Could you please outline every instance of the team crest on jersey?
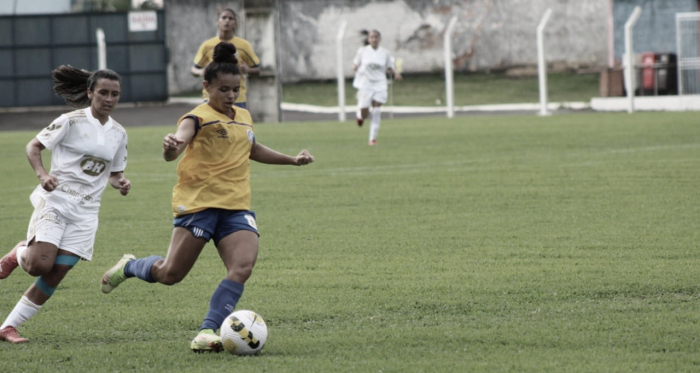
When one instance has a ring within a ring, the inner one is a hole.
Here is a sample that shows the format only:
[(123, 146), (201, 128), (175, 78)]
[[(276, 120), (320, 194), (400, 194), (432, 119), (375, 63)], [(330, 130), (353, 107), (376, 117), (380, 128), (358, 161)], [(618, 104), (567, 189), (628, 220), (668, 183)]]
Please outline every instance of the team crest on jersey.
[(108, 161), (97, 157), (89, 156), (85, 156), (81, 162), (80, 166), (84, 173), (93, 176), (97, 176), (101, 174), (106, 169)]
[(220, 129), (216, 131), (219, 135), (216, 137), (221, 138), (228, 138), (228, 131), (225, 129)]
[(255, 143), (255, 136), (252, 130), (248, 129), (247, 132), (247, 134), (249, 141), (251, 144)]

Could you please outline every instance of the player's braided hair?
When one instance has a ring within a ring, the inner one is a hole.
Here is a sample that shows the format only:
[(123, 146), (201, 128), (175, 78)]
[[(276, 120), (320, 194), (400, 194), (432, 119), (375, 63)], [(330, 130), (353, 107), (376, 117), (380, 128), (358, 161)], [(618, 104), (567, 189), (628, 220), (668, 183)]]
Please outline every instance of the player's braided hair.
[(63, 97), (68, 104), (75, 107), (83, 106), (90, 101), (87, 90), (93, 90), (99, 79), (108, 79), (117, 81), (121, 83), (121, 76), (113, 70), (107, 69), (98, 70), (94, 72), (76, 68), (70, 65), (62, 65), (52, 71), (52, 77), (54, 84), (53, 88), (56, 95)]
[(236, 75), (240, 75), (240, 71), (238, 67), (238, 61), (236, 57), (236, 47), (232, 44), (228, 42), (221, 42), (215, 46), (213, 54), (213, 60), (206, 68), (204, 74), (204, 80), (211, 82), (216, 79), (219, 73), (228, 73)]

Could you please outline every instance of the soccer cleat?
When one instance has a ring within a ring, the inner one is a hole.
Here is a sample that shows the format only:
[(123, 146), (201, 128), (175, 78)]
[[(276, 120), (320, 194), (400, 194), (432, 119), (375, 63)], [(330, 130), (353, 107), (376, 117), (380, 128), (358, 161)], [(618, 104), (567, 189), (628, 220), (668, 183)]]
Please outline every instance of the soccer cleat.
[(20, 241), (10, 252), (0, 259), (0, 279), (6, 279), (18, 265), (17, 254), (17, 248), (20, 246), (26, 246), (27, 242), (25, 241)]
[(7, 326), (0, 330), (0, 340), (7, 341), (7, 342), (15, 344), (28, 342), (29, 340), (25, 338), (21, 338), (18, 333), (14, 326)]
[(363, 125), (363, 119), (361, 118), (356, 118), (357, 124), (360, 127), (364, 126)]
[(101, 289), (103, 293), (108, 293), (115, 289), (117, 286), (127, 279), (124, 273), (124, 268), (127, 262), (137, 259), (134, 255), (128, 254), (124, 254), (117, 264), (108, 270), (103, 276), (101, 282)]
[(377, 142), (374, 138), (373, 140), (370, 140), (369, 143), (370, 146), (373, 146), (377, 144)]
[(223, 348), (220, 336), (219, 336), (211, 329), (202, 329), (199, 333), (191, 342), (191, 350), (196, 353), (207, 352), (220, 352)]

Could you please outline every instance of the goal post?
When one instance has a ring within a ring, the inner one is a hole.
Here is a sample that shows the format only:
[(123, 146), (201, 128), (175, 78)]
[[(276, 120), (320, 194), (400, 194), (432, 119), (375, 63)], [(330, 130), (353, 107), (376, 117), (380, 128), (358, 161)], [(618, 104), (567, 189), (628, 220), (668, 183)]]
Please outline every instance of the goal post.
[(347, 20), (342, 20), (336, 35), (336, 69), (337, 79), (338, 101), (339, 112), (338, 113), (338, 120), (343, 123), (346, 119), (346, 108), (345, 83), (343, 57), (343, 40), (347, 24)]
[(636, 88), (636, 71), (634, 50), (633, 43), (633, 29), (641, 13), (641, 7), (636, 6), (631, 15), (625, 24), (624, 28), (625, 48), (625, 61), (624, 65), (625, 81), (628, 103), (628, 113), (634, 113), (634, 96)]
[(452, 31), (457, 21), (457, 16), (453, 16), (450, 20), (446, 28), (443, 36), (445, 68), (446, 94), (447, 118), (454, 118), (454, 77), (453, 72), (452, 49)]
[(538, 65), (539, 88), (540, 102), (540, 107), (539, 116), (546, 116), (550, 114), (547, 108), (548, 101), (547, 92), (547, 69), (544, 50), (544, 29), (552, 13), (552, 9), (548, 8), (545, 12), (537, 28), (537, 43)]
[(106, 49), (105, 34), (102, 28), (97, 28), (96, 31), (97, 50), (98, 56), (98, 70), (102, 70), (107, 68), (106, 57)]
[(678, 91), (678, 95), (691, 94), (700, 94), (700, 12), (694, 12), (692, 13), (676, 13), (676, 20), (677, 63)]

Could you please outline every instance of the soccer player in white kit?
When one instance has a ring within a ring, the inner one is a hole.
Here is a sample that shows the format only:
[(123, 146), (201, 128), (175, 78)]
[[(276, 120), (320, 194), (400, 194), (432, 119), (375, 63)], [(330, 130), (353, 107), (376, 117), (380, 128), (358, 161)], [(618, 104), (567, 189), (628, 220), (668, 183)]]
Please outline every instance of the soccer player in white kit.
[(392, 74), (397, 81), (402, 81), (402, 76), (394, 66), (393, 59), (387, 50), (379, 46), (381, 36), (378, 30), (370, 30), (368, 37), (369, 44), (359, 49), (353, 60), (353, 68), (356, 74), (352, 85), (358, 90), (357, 95), (358, 104), (357, 123), (361, 128), (365, 119), (369, 116), (370, 107), (372, 116), (369, 137), (369, 145), (376, 145), (381, 119), (381, 105), (387, 102), (388, 94), (387, 71)]
[[(73, 111), (60, 116), (28, 143), (26, 150), (29, 162), (41, 183), (29, 197), (35, 209), (29, 224), (26, 241), (21, 241), (6, 255), (0, 260), (0, 279), (5, 279), (18, 265), (37, 279), (24, 294), (0, 327), (0, 339), (12, 343), (23, 343), (29, 340), (19, 336), (16, 328), (35, 315), (41, 307), (53, 294), (57, 286), (79, 260), (92, 260), (93, 246), (98, 225), (98, 215), (101, 197), (108, 183), (125, 197), (130, 192), (131, 182), (123, 176), (127, 157), (127, 135), (125, 129), (109, 116), (119, 101), (121, 92), (120, 83), (121, 77), (114, 71), (105, 69), (91, 72), (64, 65), (52, 72), (55, 93), (65, 99), (68, 104), (77, 107), (90, 103), (89, 107)], [(46, 171), (42, 163), (41, 152), (44, 148), (52, 151), (50, 172)]]

